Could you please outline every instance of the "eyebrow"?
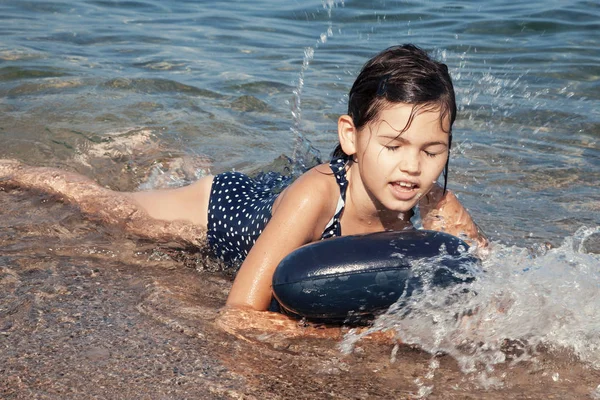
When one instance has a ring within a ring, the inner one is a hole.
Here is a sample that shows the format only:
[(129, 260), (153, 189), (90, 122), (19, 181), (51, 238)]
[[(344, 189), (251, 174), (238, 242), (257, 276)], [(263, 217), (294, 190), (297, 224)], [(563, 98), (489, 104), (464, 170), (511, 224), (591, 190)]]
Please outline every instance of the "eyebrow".
[[(383, 135), (379, 138), (387, 139), (390, 141), (395, 141), (403, 143), (408, 143), (410, 142), (400, 136), (391, 136)], [(432, 142), (423, 143), (425, 147), (435, 145), (443, 145), (447, 147), (448, 143), (447, 142), (439, 141), (434, 141)]]

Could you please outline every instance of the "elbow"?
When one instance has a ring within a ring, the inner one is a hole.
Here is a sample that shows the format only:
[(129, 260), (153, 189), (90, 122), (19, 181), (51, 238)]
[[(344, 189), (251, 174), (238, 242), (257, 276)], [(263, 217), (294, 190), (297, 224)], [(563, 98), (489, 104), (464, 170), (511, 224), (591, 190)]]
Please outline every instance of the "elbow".
[(268, 311), (272, 297), (272, 293), (269, 287), (268, 293), (264, 290), (251, 290), (257, 288), (253, 285), (243, 286), (240, 282), (237, 277), (226, 301), (225, 308), (232, 309), (236, 309), (250, 311)]
[(231, 309), (251, 311), (267, 311), (268, 307), (263, 307), (262, 305), (256, 304), (254, 302), (238, 299), (231, 299), (231, 295), (227, 300), (225, 304), (225, 309)]

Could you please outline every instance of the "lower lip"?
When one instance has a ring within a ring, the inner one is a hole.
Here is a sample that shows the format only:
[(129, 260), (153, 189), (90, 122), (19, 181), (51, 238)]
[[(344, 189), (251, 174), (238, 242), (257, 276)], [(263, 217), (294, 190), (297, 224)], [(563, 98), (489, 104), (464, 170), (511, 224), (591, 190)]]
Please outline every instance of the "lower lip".
[(404, 200), (402, 201), (410, 200), (414, 198), (418, 192), (418, 188), (416, 187), (411, 189), (397, 185), (391, 184), (389, 184), (391, 188), (391, 191), (395, 198), (399, 200)]

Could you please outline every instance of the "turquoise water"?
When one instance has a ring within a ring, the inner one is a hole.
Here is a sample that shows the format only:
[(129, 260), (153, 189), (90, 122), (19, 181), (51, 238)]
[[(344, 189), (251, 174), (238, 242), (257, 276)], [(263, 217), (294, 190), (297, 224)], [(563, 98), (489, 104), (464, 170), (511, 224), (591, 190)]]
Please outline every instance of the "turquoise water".
[[(113, 188), (126, 189), (179, 185), (205, 173), (235, 169), (247, 172), (268, 168), (282, 153), (300, 163), (327, 157), (336, 143), (336, 117), (345, 111), (346, 94), (364, 61), (385, 47), (411, 41), (448, 64), (458, 93), (459, 114), (455, 127), (449, 184), (497, 246), (486, 266), (493, 271), (478, 289), (481, 299), (503, 298), (514, 307), (490, 327), (494, 335), (528, 336), (531, 343), (548, 343), (573, 349), (573, 353), (595, 366), (600, 365), (600, 332), (591, 322), (600, 319), (598, 311), (585, 306), (596, 299), (600, 280), (598, 256), (582, 251), (581, 241), (598, 232), (600, 217), (600, 3), (592, 1), (353, 1), (108, 1), (0, 1), (0, 158), (17, 158), (34, 165), (49, 165), (78, 170)], [(385, 319), (376, 330), (400, 324), (409, 339), (429, 350), (450, 352), (469, 368), (470, 363), (495, 364), (484, 357), (468, 357), (444, 343), (427, 341), (425, 332), (450, 332), (440, 321), (433, 329), (426, 320), (440, 310), (423, 310), (424, 319), (407, 326)], [(531, 313), (538, 313), (537, 326), (527, 326)], [(558, 310), (552, 302), (557, 298), (564, 299)], [(580, 293), (569, 289), (574, 285), (585, 289)]]

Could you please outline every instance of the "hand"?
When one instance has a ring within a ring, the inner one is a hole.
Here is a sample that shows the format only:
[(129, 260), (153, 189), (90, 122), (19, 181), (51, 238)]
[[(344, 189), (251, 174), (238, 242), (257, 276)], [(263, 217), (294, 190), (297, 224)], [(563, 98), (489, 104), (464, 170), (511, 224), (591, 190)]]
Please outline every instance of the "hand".
[(419, 200), (419, 208), (422, 221), (424, 228), (434, 230), (445, 231), (445, 219), (442, 211), (448, 200), (456, 200), (455, 196), (449, 191), (443, 192), (443, 190), (436, 182), (432, 187), (428, 193)]
[(442, 192), (443, 190), (439, 185), (435, 184), (430, 191), (420, 200), (419, 205), (423, 227), (426, 229), (435, 230), (449, 233), (458, 237), (465, 239), (469, 245), (476, 245), (481, 254), (485, 255), (484, 249), (488, 247), (489, 243), (485, 235), (472, 219), (470, 215), (451, 191)]

